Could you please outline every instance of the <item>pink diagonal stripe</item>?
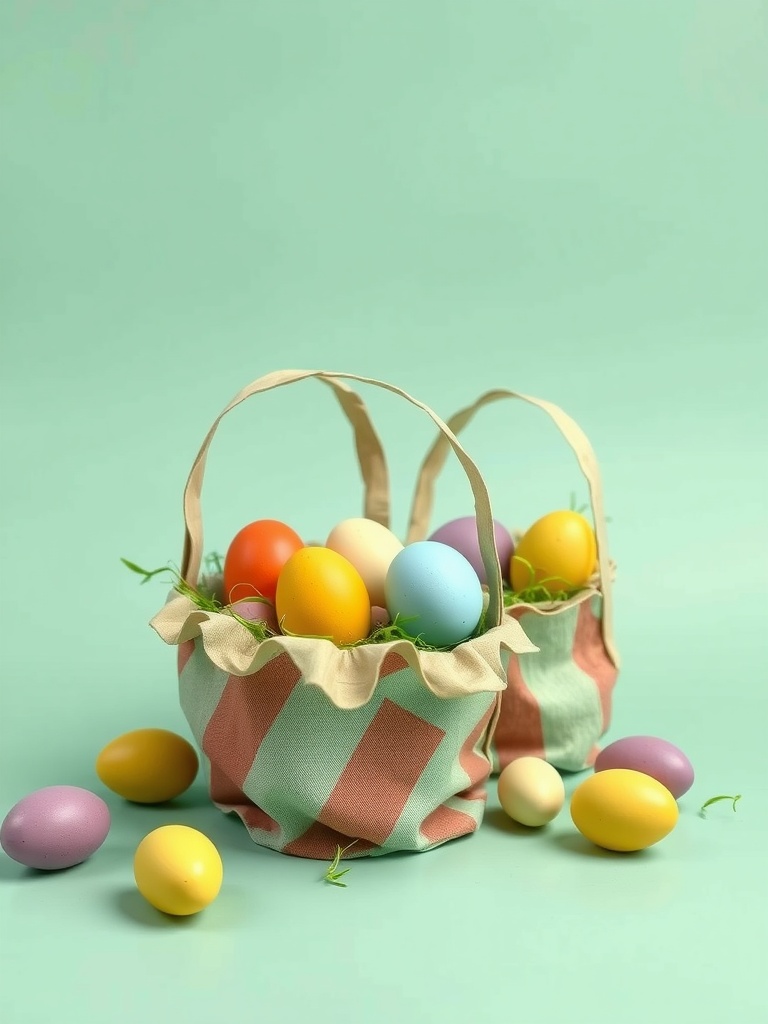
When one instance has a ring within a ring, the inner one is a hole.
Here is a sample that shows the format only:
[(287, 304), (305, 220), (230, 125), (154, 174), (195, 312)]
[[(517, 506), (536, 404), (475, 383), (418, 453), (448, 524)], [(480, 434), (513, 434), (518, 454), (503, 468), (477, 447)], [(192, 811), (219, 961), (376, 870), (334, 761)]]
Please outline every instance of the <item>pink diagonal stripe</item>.
[(242, 788), (262, 742), (300, 678), (300, 673), (287, 654), (281, 654), (253, 674), (245, 677), (231, 675), (203, 735), (202, 748), (212, 764), (225, 774), (238, 789)]
[(261, 829), (268, 832), (280, 832), (279, 824), (251, 801), (232, 781), (229, 777), (216, 766), (212, 764), (210, 768), (210, 780), (209, 791), (213, 802), (219, 806), (237, 813), (246, 826), (253, 829)]
[[(489, 775), (491, 767), (487, 759), (475, 752), (475, 746), (487, 727), (496, 707), (493, 703), (474, 728), (462, 746), (459, 756), (460, 765), (469, 777), (470, 785), (457, 796), (467, 800), (487, 800), (487, 795), (484, 784)], [(430, 843), (441, 842), (476, 830), (477, 824), (472, 816), (442, 804), (429, 814), (420, 827), (420, 831)]]
[(364, 830), (366, 839), (376, 845), (381, 845), (391, 833), (426, 766), (445, 735), (441, 729), (400, 707), (389, 699), (385, 699), (366, 730), (318, 816), (320, 822), (343, 833), (355, 822), (357, 830)]
[[(306, 832), (283, 848), (282, 853), (300, 857), (316, 859), (330, 859), (334, 857), (339, 846), (343, 849), (353, 842), (352, 838), (337, 831), (319, 822), (315, 822)], [(375, 849), (375, 844), (359, 838), (354, 844), (352, 849), (356, 855)]]
[(475, 831), (478, 823), (469, 815), (445, 805), (441, 805), (430, 813), (420, 827), (421, 834), (432, 844), (442, 842)]
[(381, 664), (379, 672), (379, 678), (384, 678), (389, 675), (403, 670), (408, 667), (404, 658), (400, 655), (390, 651), (387, 654)]
[(467, 738), (459, 753), (459, 761), (461, 768), (466, 772), (471, 784), (459, 795), (465, 799), (487, 799), (484, 784), (490, 773), (491, 766), (487, 758), (477, 753), (474, 748), (487, 728), (490, 720), (495, 710), (495, 702), (489, 708)]
[(525, 684), (516, 655), (511, 654), (507, 674), (508, 687), (502, 694), (502, 704), (494, 740), (498, 755), (501, 770), (514, 758), (529, 755), (545, 759), (545, 750), (540, 711), (538, 701)]
[(585, 760), (585, 767), (593, 767), (595, 763), (597, 757), (600, 752), (600, 747), (597, 745), (593, 745), (590, 750)]
[(609, 657), (604, 644), (600, 619), (593, 612), (588, 601), (584, 601), (579, 609), (572, 652), (573, 661), (582, 671), (592, 678), (597, 688), (601, 705), (603, 730), (607, 729), (610, 723), (612, 708), (612, 695), (618, 672)]

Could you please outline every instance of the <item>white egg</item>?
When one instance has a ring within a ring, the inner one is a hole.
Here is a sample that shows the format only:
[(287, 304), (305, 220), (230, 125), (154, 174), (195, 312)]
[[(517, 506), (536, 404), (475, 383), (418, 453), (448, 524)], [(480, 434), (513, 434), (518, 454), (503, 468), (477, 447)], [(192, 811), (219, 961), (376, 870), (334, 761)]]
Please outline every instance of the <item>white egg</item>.
[(386, 606), (385, 582), (389, 566), (396, 555), (403, 549), (403, 545), (391, 531), (377, 522), (366, 518), (350, 518), (340, 523), (331, 531), (325, 546), (342, 555), (353, 565), (364, 581), (372, 605), (382, 607)]
[(558, 771), (542, 758), (526, 756), (514, 760), (504, 768), (498, 779), (498, 795), (502, 807), (509, 817), (521, 824), (531, 827), (539, 827), (553, 820), (563, 807), (565, 796), (564, 784)]

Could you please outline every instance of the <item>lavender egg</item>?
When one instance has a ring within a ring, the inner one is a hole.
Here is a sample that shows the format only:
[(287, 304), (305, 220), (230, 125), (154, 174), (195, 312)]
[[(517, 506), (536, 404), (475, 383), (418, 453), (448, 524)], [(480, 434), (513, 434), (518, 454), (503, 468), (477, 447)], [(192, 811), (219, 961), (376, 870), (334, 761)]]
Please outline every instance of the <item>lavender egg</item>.
[(594, 767), (596, 772), (615, 768), (628, 769), (640, 772), (657, 780), (677, 799), (690, 789), (694, 780), (694, 770), (686, 755), (678, 748), (669, 742), (653, 736), (640, 735), (622, 738), (605, 747), (597, 756)]
[(263, 601), (243, 599), (234, 603), (231, 608), (239, 617), (248, 621), (262, 621), (268, 629), (275, 633), (280, 633), (276, 610), (274, 605)]
[(47, 787), (33, 792), (22, 799), (9, 811), (0, 827), (0, 845), (10, 858), (28, 867), (43, 870), (57, 870), (74, 866), (89, 858), (105, 842), (110, 826), (110, 814), (107, 805), (100, 797), (88, 790), (74, 786), (62, 785)]
[(372, 631), (390, 624), (391, 618), (387, 609), (379, 606), (372, 606), (371, 611), (371, 629)]
[[(460, 552), (471, 564), (482, 584), (487, 584), (487, 574), (481, 558), (476, 517), (468, 516), (455, 519), (440, 527), (428, 539), (445, 544)], [(508, 530), (494, 518), (494, 534), (503, 578), (508, 581), (511, 560), (514, 550), (514, 542)]]

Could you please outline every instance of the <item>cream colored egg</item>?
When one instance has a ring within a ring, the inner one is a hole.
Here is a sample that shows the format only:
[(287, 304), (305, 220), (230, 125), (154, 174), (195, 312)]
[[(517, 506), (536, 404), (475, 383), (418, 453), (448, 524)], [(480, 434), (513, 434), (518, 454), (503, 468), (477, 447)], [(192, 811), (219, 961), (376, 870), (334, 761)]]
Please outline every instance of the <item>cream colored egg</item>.
[(531, 755), (515, 759), (503, 769), (498, 780), (498, 795), (502, 807), (509, 817), (521, 824), (531, 827), (540, 827), (554, 819), (563, 807), (565, 796), (564, 784), (558, 771), (543, 759)]
[(398, 553), (403, 549), (403, 545), (391, 531), (376, 521), (364, 518), (350, 518), (340, 523), (331, 531), (325, 546), (339, 553), (354, 566), (365, 583), (372, 606), (386, 607), (385, 582), (390, 564)]

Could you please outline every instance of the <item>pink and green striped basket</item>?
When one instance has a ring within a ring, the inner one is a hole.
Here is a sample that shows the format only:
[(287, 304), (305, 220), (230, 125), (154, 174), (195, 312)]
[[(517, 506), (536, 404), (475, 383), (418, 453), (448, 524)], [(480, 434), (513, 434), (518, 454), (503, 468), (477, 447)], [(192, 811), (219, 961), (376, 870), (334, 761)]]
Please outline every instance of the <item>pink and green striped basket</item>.
[[(216, 419), (195, 460), (184, 492), (185, 543), (180, 576), (192, 587), (198, 582), (203, 546), (200, 498), (207, 452), (221, 418), (250, 396), (313, 377), (331, 388), (352, 428), (364, 487), (363, 515), (389, 526), (389, 483), (383, 449), (361, 398), (347, 383), (349, 379), (385, 389), (422, 410), (438, 428), (438, 439), (424, 461), (414, 497), (408, 541), (426, 536), (435, 476), (452, 449), (469, 479), (475, 502), (481, 551), (488, 579), (486, 632), (447, 651), (425, 651), (404, 640), (341, 649), (326, 640), (281, 635), (260, 642), (231, 615), (202, 610), (183, 594), (174, 593), (150, 623), (165, 642), (177, 646), (180, 703), (200, 752), (211, 800), (222, 811), (239, 816), (255, 843), (294, 856), (331, 859), (341, 846), (349, 857), (426, 850), (475, 831), (482, 823), (488, 778), (516, 756), (535, 753), (563, 770), (579, 770), (594, 762), (599, 738), (608, 726), (618, 661), (611, 635), (611, 579), (599, 476), (592, 450), (579, 428), (554, 405), (510, 392), (493, 391), (446, 423), (422, 403), (390, 384), (342, 373), (298, 370), (269, 373), (239, 392)], [(519, 606), (505, 610), (489, 495), (478, 468), (458, 441), (458, 433), (479, 407), (501, 397), (519, 398), (547, 410), (572, 445), (590, 486), (598, 547), (598, 572), (582, 594), (557, 606)]]

